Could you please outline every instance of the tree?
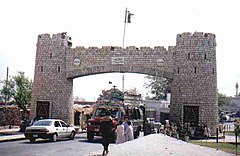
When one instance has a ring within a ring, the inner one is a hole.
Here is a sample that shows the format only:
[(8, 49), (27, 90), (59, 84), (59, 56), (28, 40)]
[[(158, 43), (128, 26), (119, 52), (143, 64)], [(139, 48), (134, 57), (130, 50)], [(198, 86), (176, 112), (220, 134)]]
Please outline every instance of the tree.
[[(144, 84), (145, 88), (150, 89), (150, 93), (154, 95), (155, 96), (151, 98), (149, 95), (145, 98), (148, 99), (153, 99), (157, 100), (166, 98), (166, 93), (170, 93), (171, 91), (171, 80), (169, 79), (164, 78), (155, 76), (151, 76), (149, 75), (144, 78), (149, 80), (149, 82)], [(230, 105), (232, 102), (232, 98), (227, 96), (224, 94), (218, 92), (218, 106), (220, 107)]]
[(0, 91), (1, 94), (4, 100), (5, 101), (1, 101), (4, 102), (6, 104), (8, 102), (12, 99), (13, 99), (15, 91), (14, 89), (15, 85), (15, 83), (13, 79), (8, 80), (10, 81), (5, 80), (3, 81), (5, 85), (4, 85)]
[(232, 101), (232, 98), (231, 97), (227, 97), (226, 95), (221, 93), (217, 93), (218, 95), (218, 106), (221, 107), (226, 105), (230, 105)]
[[(8, 81), (7, 80), (3, 81), (5, 84), (0, 91), (2, 97), (4, 98), (6, 104), (10, 102), (10, 99), (18, 105), (18, 108), (15, 106), (14, 110), (15, 110), (16, 107), (18, 111), (23, 108), (23, 111), (21, 115), (20, 114), (20, 119), (26, 119), (25, 117), (27, 109), (27, 105), (30, 104), (31, 99), (31, 95), (32, 81), (27, 78), (24, 76), (24, 72), (18, 72), (18, 75), (13, 77), (13, 78)], [(15, 111), (12, 110), (13, 107), (5, 106), (6, 110), (2, 111), (0, 115), (1, 115), (1, 119), (3, 120), (2, 124), (4, 125), (6, 124), (10, 124), (10, 127), (12, 124), (16, 124), (18, 123), (14, 121), (20, 121), (15, 119), (19, 119), (19, 113), (18, 113)]]
[(15, 82), (15, 93), (14, 98), (19, 108), (26, 110), (26, 107), (29, 103), (30, 105), (31, 97), (32, 81), (25, 77), (24, 72), (18, 72), (18, 75), (13, 77), (13, 78)]
[(145, 88), (150, 89), (150, 93), (154, 95), (152, 98), (153, 99), (158, 100), (162, 99), (166, 99), (166, 94), (171, 92), (171, 82), (173, 82), (169, 79), (163, 78), (164, 77), (152, 76), (149, 75), (144, 78), (149, 80), (147, 84), (146, 82), (144, 85)]

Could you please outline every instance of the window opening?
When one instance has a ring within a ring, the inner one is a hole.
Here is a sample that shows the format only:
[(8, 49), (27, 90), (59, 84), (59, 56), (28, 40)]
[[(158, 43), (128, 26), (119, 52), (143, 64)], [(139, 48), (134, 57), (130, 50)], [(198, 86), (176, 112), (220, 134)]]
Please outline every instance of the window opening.
[(188, 59), (190, 59), (190, 53), (188, 53)]
[(110, 51), (114, 51), (115, 47), (110, 47)]

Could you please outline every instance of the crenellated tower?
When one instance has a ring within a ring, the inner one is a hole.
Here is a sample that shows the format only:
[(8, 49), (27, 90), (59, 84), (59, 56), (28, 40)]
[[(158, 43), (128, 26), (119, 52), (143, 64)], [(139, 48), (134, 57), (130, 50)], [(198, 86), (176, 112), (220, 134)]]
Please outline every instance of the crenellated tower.
[(216, 42), (215, 35), (210, 33), (205, 33), (195, 32), (194, 34), (188, 33), (177, 34), (175, 51), (173, 57), (175, 70), (174, 71), (174, 77), (172, 82), (170, 111), (171, 121), (175, 122), (188, 123), (195, 125), (206, 125), (210, 127), (213, 133), (215, 129), (218, 124), (217, 91), (217, 81), (216, 58)]
[(43, 34), (38, 36), (35, 65), (34, 84), (33, 82), (32, 94), (31, 117), (56, 118), (60, 118), (64, 120), (69, 123), (73, 123), (73, 93), (72, 95), (73, 90), (72, 86), (73, 86), (73, 79), (66, 79), (66, 52), (69, 47), (70, 49), (72, 44), (71, 42), (71, 38), (64, 33), (60, 33), (58, 34), (54, 34), (52, 37), (48, 34)]

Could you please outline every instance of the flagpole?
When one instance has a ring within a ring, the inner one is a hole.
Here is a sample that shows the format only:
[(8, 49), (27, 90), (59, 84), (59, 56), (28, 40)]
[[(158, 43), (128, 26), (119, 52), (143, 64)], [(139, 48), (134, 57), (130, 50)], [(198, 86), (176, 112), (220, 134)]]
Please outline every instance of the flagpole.
[(127, 7), (125, 10), (125, 17), (124, 22), (124, 26), (123, 39), (123, 44), (122, 45), (124, 49), (125, 34), (126, 29), (126, 25), (127, 11)]

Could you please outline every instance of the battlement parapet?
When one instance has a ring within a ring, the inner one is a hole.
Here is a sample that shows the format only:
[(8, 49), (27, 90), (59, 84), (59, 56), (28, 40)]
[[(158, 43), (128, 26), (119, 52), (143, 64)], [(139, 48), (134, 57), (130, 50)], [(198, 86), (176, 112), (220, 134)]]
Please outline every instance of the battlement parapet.
[(52, 37), (48, 34), (44, 34), (38, 35), (38, 44), (36, 44), (40, 46), (45, 45), (61, 46), (69, 47), (72, 47), (72, 44), (71, 37), (67, 35), (67, 32), (61, 32), (63, 33), (53, 34)]
[[(94, 47), (89, 47), (87, 48), (83, 46), (77, 46), (77, 47), (73, 49), (75, 50), (86, 51), (92, 50), (101, 52), (102, 50), (102, 52), (107, 51), (117, 51), (126, 49), (125, 50), (125, 51), (132, 50), (139, 51), (139, 52), (143, 51), (141, 52), (148, 51), (160, 51), (158, 52), (163, 51), (167, 52), (170, 51), (175, 50), (176, 46), (168, 46), (168, 48), (166, 48), (163, 46), (155, 46), (154, 48), (148, 47), (142, 46), (144, 47), (138, 47), (140, 48), (133, 46), (132, 46), (125, 48), (114, 46), (102, 46), (102, 48)], [(209, 44), (212, 42), (208, 42)], [(214, 44), (213, 42), (212, 44)]]
[(186, 33), (179, 34), (177, 35), (176, 44), (177, 46), (182, 45), (194, 45), (203, 46), (216, 47), (216, 43), (215, 34), (209, 33), (198, 32), (194, 32), (193, 34), (189, 32), (184, 32)]
[(105, 50), (109, 50), (113, 51), (116, 50), (120, 50), (124, 48), (117, 46), (102, 46), (102, 49)]
[(134, 50), (139, 49), (134, 46), (129, 46), (125, 48), (128, 50)]
[(190, 32), (185, 32), (181, 34), (179, 34), (177, 35), (177, 39), (183, 38), (187, 39), (198, 38), (207, 39), (205, 38), (210, 39), (215, 39), (215, 34), (211, 33), (196, 32), (193, 33), (193, 34)]
[(94, 50), (99, 50), (99, 48), (94, 46), (91, 46), (87, 49)]
[(146, 51), (153, 50), (151, 49), (153, 48), (149, 47), (143, 46), (145, 47), (140, 47), (140, 50)]
[(87, 49), (83, 46), (76, 46), (75, 50), (84, 50)]
[(51, 38), (50, 34), (46, 33), (44, 34), (40, 34), (38, 35), (38, 39), (51, 39)]
[(38, 36), (38, 40), (47, 40), (51, 41), (52, 39), (52, 41), (59, 40), (71, 40), (71, 36), (70, 38), (67, 34), (67, 32), (63, 32), (61, 33), (53, 34), (51, 37), (51, 35), (47, 33), (43, 34), (39, 34)]
[(83, 46), (76, 46), (76, 47), (72, 49), (75, 51), (80, 51), (84, 53), (87, 52), (87, 53), (91, 53), (91, 51), (95, 53), (97, 52), (104, 53), (109, 52), (113, 52), (126, 51), (124, 52), (130, 51), (134, 51), (140, 53), (142, 52), (143, 53), (147, 51), (148, 52), (156, 53), (167, 52), (167, 49), (163, 46), (156, 46), (153, 48), (145, 46), (139, 47), (131, 46), (124, 48), (117, 46), (103, 46), (100, 48), (94, 46), (90, 47), (87, 47), (87, 48)]

